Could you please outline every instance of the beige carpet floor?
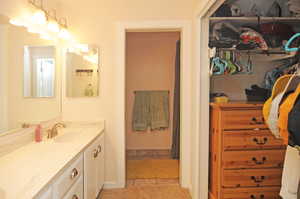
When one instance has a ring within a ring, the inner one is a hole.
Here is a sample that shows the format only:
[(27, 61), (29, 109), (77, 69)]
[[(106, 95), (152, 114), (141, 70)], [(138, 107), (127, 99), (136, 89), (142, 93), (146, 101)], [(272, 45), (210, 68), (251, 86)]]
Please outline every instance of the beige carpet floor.
[(174, 179), (179, 178), (179, 162), (178, 160), (168, 159), (147, 159), (143, 160), (127, 160), (127, 179)]

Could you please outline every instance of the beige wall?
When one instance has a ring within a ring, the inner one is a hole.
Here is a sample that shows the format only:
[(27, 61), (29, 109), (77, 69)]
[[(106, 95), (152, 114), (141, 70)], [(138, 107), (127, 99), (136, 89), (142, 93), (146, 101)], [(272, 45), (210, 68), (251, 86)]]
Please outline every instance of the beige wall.
[(85, 120), (106, 119), (106, 140), (107, 152), (106, 167), (106, 182), (113, 184), (120, 182), (118, 170), (119, 166), (118, 161), (119, 154), (121, 150), (117, 140), (123, 132), (117, 130), (117, 126), (121, 125), (115, 121), (118, 116), (118, 110), (115, 108), (119, 102), (116, 96), (119, 94), (115, 92), (117, 85), (118, 71), (116, 66), (118, 59), (116, 50), (118, 37), (117, 30), (119, 22), (134, 21), (140, 21), (144, 20), (148, 21), (183, 20), (191, 20), (193, 16), (194, 3), (193, 0), (188, 0), (184, 1), (180, 0), (159, 0), (145, 1), (135, 0), (125, 1), (121, 0), (89, 1), (89, 3), (81, 1), (64, 0), (62, 3), (63, 8), (62, 13), (68, 17), (70, 23), (70, 27), (73, 32), (81, 42), (95, 44), (100, 47), (100, 89), (98, 98), (82, 99), (77, 99), (67, 98), (63, 94), (63, 118), (67, 120)]
[[(153, 32), (151, 33), (127, 33), (126, 42), (126, 137), (127, 149), (170, 149), (172, 142), (172, 128), (173, 108), (174, 84), (175, 67), (176, 47), (176, 43), (180, 38), (180, 32), (175, 32), (157, 33)], [(132, 131), (132, 112), (134, 104), (134, 90), (170, 90), (170, 126), (168, 129), (160, 131), (151, 131), (149, 128), (147, 132), (136, 132)]]

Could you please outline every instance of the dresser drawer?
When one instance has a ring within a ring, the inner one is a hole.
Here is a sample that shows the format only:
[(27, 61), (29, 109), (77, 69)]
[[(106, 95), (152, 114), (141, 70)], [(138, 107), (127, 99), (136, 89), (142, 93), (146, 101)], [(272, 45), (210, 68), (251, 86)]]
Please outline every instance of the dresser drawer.
[(220, 114), (222, 114), (222, 128), (225, 129), (254, 129), (258, 128), (262, 129), (267, 128), (267, 127), (264, 121), (261, 108), (257, 110), (253, 109), (255, 110), (232, 110), (224, 111)]
[(247, 170), (223, 170), (222, 187), (225, 188), (249, 187), (253, 187), (272, 186), (280, 186), (281, 184), (282, 169), (249, 169)]
[(82, 175), (72, 187), (69, 192), (65, 195), (66, 196), (62, 198), (65, 199), (84, 199), (83, 192), (83, 177)]
[(53, 186), (53, 188), (54, 198), (58, 198), (56, 199), (62, 198), (62, 196), (66, 194), (66, 193), (75, 182), (82, 176), (83, 172), (83, 157), (81, 154), (68, 168), (64, 170), (62, 175), (57, 179)]
[(276, 149), (285, 148), (285, 147), (281, 139), (277, 139), (273, 136), (269, 130), (249, 130), (251, 131), (243, 130), (239, 130), (237, 131), (223, 131), (223, 150), (229, 150), (260, 149)]
[(227, 151), (223, 153), (223, 157), (222, 164), (223, 168), (228, 169), (242, 169), (251, 168), (249, 169), (256, 168), (282, 168), (284, 162), (285, 152), (284, 150), (262, 150), (260, 151)]
[(279, 192), (275, 191), (274, 192), (256, 191), (252, 191), (250, 188), (248, 192), (240, 192), (236, 190), (234, 191), (236, 192), (228, 193), (224, 193), (221, 198), (224, 199), (280, 199)]

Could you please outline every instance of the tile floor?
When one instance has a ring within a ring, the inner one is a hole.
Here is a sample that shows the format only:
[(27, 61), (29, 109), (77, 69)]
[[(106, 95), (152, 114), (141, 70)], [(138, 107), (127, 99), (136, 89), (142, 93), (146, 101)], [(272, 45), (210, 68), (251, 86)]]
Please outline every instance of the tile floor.
[[(141, 179), (144, 177), (137, 179), (127, 179), (127, 185), (125, 189), (117, 189), (103, 190), (100, 195), (100, 199), (191, 199), (188, 190), (184, 189), (180, 187), (178, 178), (164, 178), (163, 174), (160, 179), (159, 176), (155, 176), (155, 178), (149, 179)], [(169, 150), (147, 150), (139, 151), (131, 150), (127, 152), (127, 160), (147, 160), (151, 159), (166, 160), (171, 159), (170, 152)], [(140, 168), (134, 168), (138, 170)], [(130, 170), (127, 171), (130, 172)]]
[(144, 180), (137, 180), (129, 182), (127, 188), (123, 189), (119, 189), (103, 190), (100, 196), (100, 199), (191, 199), (189, 192), (185, 189), (181, 188), (176, 180), (157, 180), (153, 179), (149, 180), (142, 179)]

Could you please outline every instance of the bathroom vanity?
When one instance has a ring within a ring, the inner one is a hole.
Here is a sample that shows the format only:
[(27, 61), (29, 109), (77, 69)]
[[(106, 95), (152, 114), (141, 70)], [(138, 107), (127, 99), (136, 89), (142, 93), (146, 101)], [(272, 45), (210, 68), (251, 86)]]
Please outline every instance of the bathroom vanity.
[(85, 125), (73, 127), (71, 126), (64, 129), (60, 129), (58, 136), (44, 141), (40, 143), (31, 143), (20, 148), (15, 151), (0, 158), (0, 174), (1, 178), (10, 180), (0, 181), (0, 199), (32, 199), (30, 198), (40, 199), (95, 199), (100, 192), (104, 184), (104, 153), (105, 149), (104, 142), (104, 121), (96, 125)]

